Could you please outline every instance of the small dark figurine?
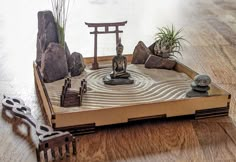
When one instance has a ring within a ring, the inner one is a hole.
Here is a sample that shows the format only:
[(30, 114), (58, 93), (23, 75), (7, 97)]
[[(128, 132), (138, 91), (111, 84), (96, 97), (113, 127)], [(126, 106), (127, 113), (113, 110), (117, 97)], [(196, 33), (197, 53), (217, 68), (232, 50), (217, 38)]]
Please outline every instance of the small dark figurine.
[(105, 76), (103, 79), (103, 80), (105, 84), (114, 85), (131, 84), (135, 83), (133, 82), (135, 81), (130, 78), (131, 75), (126, 71), (127, 67), (127, 59), (126, 57), (122, 55), (123, 51), (123, 44), (122, 46), (121, 41), (118, 42), (116, 49), (117, 55), (113, 57), (112, 62), (112, 72), (109, 76)]
[(114, 56), (112, 62), (112, 70), (113, 70), (111, 74), (110, 73), (111, 78), (129, 78), (130, 76), (130, 74), (126, 72), (127, 64), (127, 59), (126, 57), (122, 55), (123, 51), (123, 45), (119, 42), (116, 48), (117, 56)]
[(198, 75), (194, 77), (194, 81), (191, 84), (191, 86), (192, 90), (188, 91), (186, 95), (188, 97), (199, 97), (208, 96), (208, 90), (210, 90), (209, 84), (211, 83), (211, 80), (209, 76), (207, 75)]

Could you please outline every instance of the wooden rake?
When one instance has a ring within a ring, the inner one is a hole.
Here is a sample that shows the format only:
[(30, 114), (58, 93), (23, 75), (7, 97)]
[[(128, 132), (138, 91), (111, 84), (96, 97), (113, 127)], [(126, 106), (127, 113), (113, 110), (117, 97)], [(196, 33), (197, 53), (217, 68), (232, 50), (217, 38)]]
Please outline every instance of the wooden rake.
[(72, 144), (73, 155), (76, 155), (76, 141), (74, 137), (68, 132), (55, 131), (49, 126), (43, 124), (39, 124), (33, 117), (31, 113), (31, 109), (29, 107), (25, 106), (24, 102), (20, 99), (16, 98), (12, 98), (4, 96), (4, 98), (2, 101), (3, 108), (9, 110), (14, 116), (18, 117), (27, 121), (27, 124), (32, 125), (35, 129), (37, 135), (39, 139), (39, 143), (37, 148), (36, 149), (37, 161), (40, 161), (40, 153), (43, 152), (45, 161), (48, 161), (48, 151), (51, 151), (51, 155), (54, 160), (58, 158), (56, 158), (55, 150), (58, 148), (59, 155), (61, 160), (63, 157), (63, 147), (65, 148), (66, 152), (66, 156), (70, 156), (70, 145)]

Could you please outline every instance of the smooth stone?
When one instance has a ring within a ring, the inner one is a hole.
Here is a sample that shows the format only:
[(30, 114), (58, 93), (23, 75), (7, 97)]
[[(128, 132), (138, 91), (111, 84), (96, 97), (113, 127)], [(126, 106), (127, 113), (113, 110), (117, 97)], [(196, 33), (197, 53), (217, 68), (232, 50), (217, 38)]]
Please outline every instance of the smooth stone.
[(176, 64), (176, 61), (171, 59), (159, 57), (160, 56), (150, 55), (149, 56), (145, 63), (145, 68), (150, 68), (165, 69), (172, 70)]
[(46, 50), (42, 56), (41, 69), (41, 73), (43, 78), (45, 82), (52, 82), (57, 80), (62, 79), (68, 75), (68, 68), (66, 56), (64, 48), (59, 44), (55, 43), (50, 43)]
[(135, 48), (133, 53), (133, 57), (131, 63), (134, 64), (144, 64), (146, 61), (149, 55), (152, 54), (149, 48), (147, 48), (145, 44), (141, 41), (139, 41)]
[(77, 76), (81, 74), (84, 70), (86, 66), (85, 67), (84, 60), (82, 54), (75, 52), (74, 51), (71, 55), (69, 61), (70, 59), (69, 64), (69, 69), (71, 73), (71, 76)]
[(208, 86), (211, 82), (211, 78), (207, 75), (198, 75), (194, 77), (194, 82), (195, 82), (197, 86)]
[(191, 85), (192, 89), (198, 91), (203, 92), (205, 92), (211, 89), (210, 88), (209, 86), (197, 86), (195, 82), (192, 82)]
[(186, 95), (188, 97), (204, 97), (208, 96), (208, 92), (200, 92), (192, 90), (191, 90), (187, 92)]
[(47, 48), (49, 44), (49, 43), (53, 42), (58, 43), (57, 27), (55, 22), (54, 19), (53, 15), (51, 11), (39, 11), (38, 14), (38, 26), (37, 41), (37, 45), (36, 43), (37, 51), (36, 62), (40, 67), (41, 65), (41, 59), (43, 54)]
[(111, 75), (108, 75), (104, 77), (103, 80), (104, 83), (110, 85), (118, 85), (133, 84), (134, 82), (135, 81), (131, 78), (123, 79), (125, 78), (121, 78), (115, 79), (117, 78), (113, 79), (109, 76)]

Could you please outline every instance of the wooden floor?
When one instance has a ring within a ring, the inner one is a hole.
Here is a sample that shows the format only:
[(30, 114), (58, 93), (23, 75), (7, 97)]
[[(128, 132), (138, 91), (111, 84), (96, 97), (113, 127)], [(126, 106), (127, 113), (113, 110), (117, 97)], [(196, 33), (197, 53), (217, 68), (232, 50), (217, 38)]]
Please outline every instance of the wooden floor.
[[(198, 72), (208, 74), (214, 82), (232, 94), (230, 109), (230, 117), (224, 117), (201, 120), (182, 120), (160, 121), (151, 121), (147, 122), (102, 129), (96, 133), (78, 137), (78, 154), (76, 158), (67, 159), (64, 161), (153, 161), (236, 161), (236, 128), (235, 124), (236, 118), (236, 26), (236, 0), (184, 0), (178, 1), (178, 5), (168, 10), (168, 5), (166, 10), (169, 14), (173, 13), (172, 17), (177, 26), (185, 26), (184, 31), (185, 38), (191, 43), (185, 45), (183, 53), (183, 59), (178, 59)], [(46, 122), (38, 101), (34, 85), (32, 62), (32, 58), (36, 57), (34, 53), (25, 53), (24, 48), (28, 45), (21, 42), (18, 44), (6, 44), (6, 37), (1, 37), (4, 33), (0, 30), (0, 97), (4, 94), (19, 97), (25, 100), (26, 104), (30, 106), (36, 119), (43, 123)], [(35, 145), (37, 138), (33, 130), (29, 133), (20, 120), (13, 121), (6, 117), (3, 112), (0, 121), (0, 161), (8, 162), (13, 161), (20, 161), (25, 162), (36, 161), (35, 150)], [(150, 18), (163, 20), (162, 13)], [(0, 28), (4, 25), (4, 18), (0, 16)], [(19, 53), (11, 53), (13, 48), (19, 49)], [(158, 6), (163, 1), (157, 0), (155, 5)], [(174, 9), (182, 12), (173, 12)], [(31, 37), (37, 37), (36, 34)], [(167, 18), (166, 22), (170, 22)]]

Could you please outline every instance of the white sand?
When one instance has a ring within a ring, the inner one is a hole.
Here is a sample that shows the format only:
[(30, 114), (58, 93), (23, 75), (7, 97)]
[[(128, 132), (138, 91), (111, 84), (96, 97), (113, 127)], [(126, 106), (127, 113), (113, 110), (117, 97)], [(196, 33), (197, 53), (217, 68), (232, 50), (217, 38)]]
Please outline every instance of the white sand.
[[(170, 70), (156, 69), (147, 69), (142, 65), (128, 65), (128, 71), (134, 80), (134, 84), (130, 85), (119, 85), (113, 86), (109, 85), (105, 85), (102, 80), (103, 77), (111, 72), (111, 68), (100, 69), (95, 71), (87, 70), (80, 76), (72, 78), (72, 88), (79, 91), (80, 83), (81, 79), (86, 78), (88, 85), (88, 92), (84, 96), (83, 101), (83, 105), (79, 109), (95, 109), (113, 107), (129, 105), (162, 101), (185, 98), (185, 94), (190, 88), (190, 83), (193, 81), (185, 74)], [(55, 82), (46, 84), (50, 99), (53, 105), (59, 106), (59, 102), (60, 98), (61, 90), (64, 80), (60, 80)], [(75, 107), (71, 109), (78, 109)]]

